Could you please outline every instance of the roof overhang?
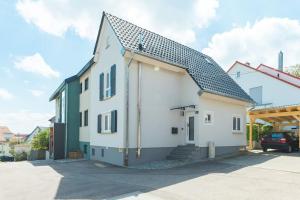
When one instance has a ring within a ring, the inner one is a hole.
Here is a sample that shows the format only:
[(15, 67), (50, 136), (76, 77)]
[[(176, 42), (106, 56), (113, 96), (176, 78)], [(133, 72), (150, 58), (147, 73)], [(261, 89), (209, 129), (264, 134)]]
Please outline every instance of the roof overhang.
[(58, 97), (60, 93), (64, 90), (66, 84), (67, 84), (77, 79), (78, 78), (77, 75), (73, 75), (75, 76), (72, 76), (64, 80), (60, 85), (54, 92), (51, 96), (50, 95), (49, 101), (51, 101)]
[(248, 111), (248, 114), (251, 120), (254, 121), (257, 119), (260, 119), (267, 122), (272, 123), (279, 123), (284, 125), (285, 124), (297, 123), (300, 119), (300, 104), (296, 104), (298, 105), (290, 105), (274, 107), (256, 109), (252, 109)]

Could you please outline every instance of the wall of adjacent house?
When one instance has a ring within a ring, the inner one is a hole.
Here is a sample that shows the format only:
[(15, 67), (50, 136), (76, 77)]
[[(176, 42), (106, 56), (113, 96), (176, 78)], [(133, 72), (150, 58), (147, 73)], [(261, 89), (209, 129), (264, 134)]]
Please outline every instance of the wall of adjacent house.
[[(282, 81), (281, 81), (250, 68), (244, 66), (236, 62), (236, 64), (229, 72), (230, 76), (249, 94), (250, 87), (251, 88), (262, 86), (262, 104), (270, 103), (274, 106), (287, 105), (296, 104), (300, 103), (300, 88), (298, 88)], [(236, 76), (237, 72), (240, 72), (240, 77)]]
[[(234, 103), (235, 101), (229, 102), (232, 100), (223, 101), (224, 98), (220, 97), (213, 97), (209, 95), (204, 95), (199, 98), (199, 127), (199, 134), (198, 143), (200, 147), (207, 147), (209, 141), (214, 142), (216, 147), (237, 146), (246, 146), (246, 109), (245, 104)], [(241, 132), (233, 132), (233, 116), (237, 116), (241, 117)], [(204, 124), (204, 116), (206, 112), (212, 112), (212, 124)]]
[(66, 132), (67, 132), (66, 136), (67, 148), (67, 152), (74, 151), (78, 151), (79, 149), (79, 95), (80, 89), (79, 80), (77, 79), (67, 84), (67, 88), (66, 99), (67, 103), (66, 104), (67, 108), (66, 115)]
[[(91, 100), (89, 124), (90, 136), (90, 144), (92, 149), (97, 146), (103, 148), (107, 147), (120, 148), (124, 148), (124, 136), (123, 134), (125, 130), (124, 126), (125, 110), (125, 66), (124, 59), (121, 53), (122, 47), (115, 35), (107, 20), (104, 19), (97, 50), (95, 56), (95, 66), (91, 69), (90, 82), (90, 90), (94, 92), (90, 93)], [(112, 97), (108, 99), (101, 101), (99, 100), (100, 90), (99, 81), (99, 77), (101, 73), (109, 71), (114, 63), (116, 66), (116, 94)], [(98, 115), (104, 113), (114, 111), (112, 110), (117, 110), (117, 132), (113, 133), (98, 133), (97, 128), (97, 124)], [(91, 154), (91, 158), (94, 159), (99, 158), (99, 155), (92, 156)], [(96, 153), (100, 151), (98, 148)]]
[[(170, 110), (172, 108), (189, 105), (198, 105), (199, 101), (197, 95), (198, 87), (186, 72), (176, 72), (165, 68), (161, 66), (156, 66), (144, 63), (142, 63), (141, 82), (141, 142), (142, 148), (163, 147), (175, 147), (179, 145), (185, 144), (185, 137), (186, 133), (185, 126), (185, 117), (180, 115), (180, 110)], [(136, 148), (137, 144), (137, 121), (138, 77), (138, 63), (134, 61), (130, 67), (130, 89), (129, 94), (130, 125), (129, 129), (130, 137), (130, 148)], [(171, 131), (172, 127), (178, 128), (178, 134), (172, 134)]]
[[(91, 86), (91, 81), (90, 77), (91, 73), (91, 69), (90, 69), (84, 73), (80, 78), (80, 82), (82, 85), (82, 92), (80, 95), (80, 106), (79, 110), (82, 114), (82, 125), (79, 129), (79, 140), (82, 142), (90, 142), (90, 128), (88, 128), (92, 125), (89, 123), (88, 122), (88, 126), (84, 126), (84, 111), (88, 109), (89, 115), (91, 115), (90, 103), (91, 99), (90, 100)], [(84, 89), (85, 85), (85, 79), (88, 78), (89, 78), (89, 86), (88, 90), (85, 91)], [(96, 92), (95, 90), (94, 92)], [(90, 120), (90, 116), (89, 117)]]

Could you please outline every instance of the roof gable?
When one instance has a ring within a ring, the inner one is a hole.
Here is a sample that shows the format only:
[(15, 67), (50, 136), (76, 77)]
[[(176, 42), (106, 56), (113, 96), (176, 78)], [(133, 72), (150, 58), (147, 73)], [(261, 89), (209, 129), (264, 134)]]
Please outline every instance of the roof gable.
[[(103, 14), (94, 52), (95, 53), (104, 18), (105, 16), (111, 26), (124, 49), (131, 51), (135, 51), (135, 53), (147, 56), (176, 66), (185, 69), (200, 88), (202, 90), (220, 95), (238, 99), (244, 101), (251, 102), (252, 100), (243, 89), (238, 86), (228, 74), (210, 57), (189, 47), (142, 28), (124, 20), (104, 12)], [(139, 35), (143, 35), (144, 49), (139, 51)]]
[[(256, 72), (263, 74), (273, 79), (275, 79), (282, 82), (295, 87), (300, 88), (300, 85), (297, 84), (285, 79), (282, 79), (279, 75), (279, 78), (277, 75), (273, 75), (259, 68), (262, 66), (269, 68), (275, 71), (278, 71), (278, 70), (275, 69), (262, 64), (261, 64), (256, 68), (254, 68), (247, 64), (237, 61), (228, 69), (227, 73), (228, 73), (234, 69), (237, 64), (238, 64), (247, 68), (255, 71)], [(291, 75), (289, 74), (279, 71), (284, 74)]]

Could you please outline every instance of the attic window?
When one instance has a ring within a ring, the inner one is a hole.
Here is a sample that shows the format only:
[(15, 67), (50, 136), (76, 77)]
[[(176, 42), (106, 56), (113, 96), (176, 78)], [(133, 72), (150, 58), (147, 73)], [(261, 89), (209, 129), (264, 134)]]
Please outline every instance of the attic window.
[(107, 36), (106, 41), (106, 45), (105, 49), (108, 49), (109, 48), (111, 43), (110, 38), (110, 36)]
[(240, 72), (239, 70), (236, 74), (236, 78), (239, 78), (240, 76)]

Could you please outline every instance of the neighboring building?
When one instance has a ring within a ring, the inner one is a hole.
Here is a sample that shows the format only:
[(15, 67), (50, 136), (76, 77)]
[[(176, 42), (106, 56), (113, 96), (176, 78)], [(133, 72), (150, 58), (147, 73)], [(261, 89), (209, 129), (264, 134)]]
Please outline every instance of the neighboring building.
[(296, 77), (274, 68), (261, 64), (256, 67), (251, 67), (249, 64), (236, 61), (231, 67), (228, 71), (228, 73), (236, 82), (238, 84), (256, 101), (256, 107), (266, 107), (283, 106), (296, 104), (300, 104), (300, 78)]
[(68, 158), (68, 154), (71, 152), (79, 151), (79, 97), (80, 87), (79, 80), (76, 75), (71, 77), (63, 81), (63, 82), (51, 96), (50, 101), (55, 100), (56, 109), (55, 122), (52, 126), (50, 133), (50, 156), (55, 159), (59, 159)]
[[(82, 89), (73, 98), (80, 94), (77, 116), (80, 116), (79, 125), (79, 137), (81, 150), (90, 149), (90, 159), (102, 161), (118, 165), (132, 165), (149, 161), (166, 159), (179, 145), (187, 145), (188, 149), (192, 148), (194, 158), (199, 159), (207, 157), (209, 141), (216, 143), (216, 156), (235, 153), (246, 146), (246, 108), (253, 101), (222, 69), (213, 59), (197, 51), (130, 23), (107, 13), (103, 13), (94, 52), (94, 56), (76, 76), (80, 83)], [(53, 95), (50, 99), (55, 99), (60, 95)], [(61, 107), (57, 106), (57, 110)]]
[(38, 126), (28, 135), (27, 136), (25, 140), (26, 143), (31, 143), (32, 139), (39, 133), (45, 130), (49, 129), (49, 127), (44, 127)]
[(92, 58), (83, 68), (77, 75), (78, 78), (79, 76), (80, 86), (80, 97), (79, 114), (80, 118), (79, 127), (80, 125), (79, 132), (79, 141), (80, 149), (83, 154), (84, 158), (89, 159), (90, 159), (90, 126), (89, 121), (91, 109), (90, 105), (91, 97), (90, 80), (91, 72), (91, 68), (94, 63), (94, 58)]
[(10, 149), (9, 142), (14, 135), (10, 130), (8, 127), (4, 126), (0, 126), (0, 156), (11, 156), (10, 151), (9, 153)]

